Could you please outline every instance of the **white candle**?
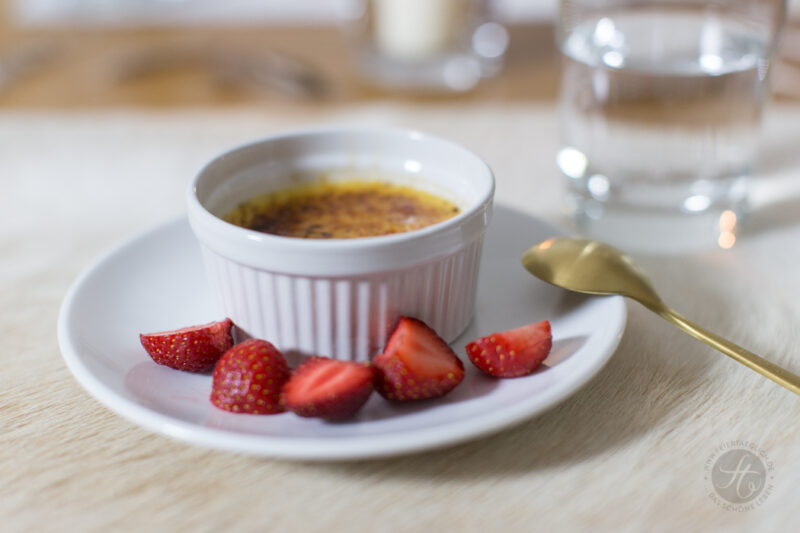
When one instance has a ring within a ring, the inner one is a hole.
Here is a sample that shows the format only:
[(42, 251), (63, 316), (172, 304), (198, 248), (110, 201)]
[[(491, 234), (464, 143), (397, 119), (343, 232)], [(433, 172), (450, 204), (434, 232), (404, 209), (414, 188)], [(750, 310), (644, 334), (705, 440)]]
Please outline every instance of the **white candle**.
[(467, 10), (467, 0), (374, 0), (374, 28), (377, 45), (385, 54), (403, 59), (421, 59), (441, 53), (451, 47), (455, 40), (462, 19)]

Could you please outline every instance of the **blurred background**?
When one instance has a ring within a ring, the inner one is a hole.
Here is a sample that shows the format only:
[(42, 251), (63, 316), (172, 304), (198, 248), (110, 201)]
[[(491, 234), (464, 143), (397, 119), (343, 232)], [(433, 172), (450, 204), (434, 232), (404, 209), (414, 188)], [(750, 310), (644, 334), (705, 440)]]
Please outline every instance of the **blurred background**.
[[(246, 105), (279, 102), (283, 105), (354, 102), (379, 98), (440, 98), (442, 94), (398, 91), (371, 82), (358, 64), (351, 20), (358, 16), (359, 3), (349, 0), (230, 0), (222, 3), (214, 0), (0, 0), (0, 107), (215, 106)], [(474, 85), (466, 81), (467, 90), (447, 91), (446, 97), (500, 100), (555, 100), (558, 87), (558, 65), (552, 26), (558, 3), (553, 0), (489, 0), (486, 17), (507, 30), (507, 49), (503, 48), (503, 35), (495, 32), (492, 53), (503, 56), (492, 74)], [(794, 17), (787, 31), (773, 81), (773, 92), (787, 98), (800, 96), (800, 75), (795, 69), (800, 62), (800, 25)], [(796, 13), (799, 1), (791, 1), (790, 12)]]
[[(346, 21), (352, 19), (359, 3), (346, 0), (232, 0), (224, 3), (211, 0), (0, 0), (0, 106), (197, 106), (251, 104), (276, 100), (284, 103), (343, 102), (386, 96), (395, 91), (382, 91), (366, 80), (355, 61)], [(515, 44), (506, 66), (510, 83), (489, 84), (478, 96), (530, 98), (555, 96), (557, 84), (552, 76), (537, 76), (536, 68), (552, 68), (554, 57), (550, 24), (555, 8), (554, 1), (501, 0), (488, 5), (492, 17), (508, 23)]]

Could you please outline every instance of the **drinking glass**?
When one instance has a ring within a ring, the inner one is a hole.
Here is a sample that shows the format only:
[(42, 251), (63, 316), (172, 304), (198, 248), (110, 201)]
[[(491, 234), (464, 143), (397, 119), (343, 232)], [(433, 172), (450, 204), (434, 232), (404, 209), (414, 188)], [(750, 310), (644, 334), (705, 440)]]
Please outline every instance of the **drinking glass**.
[(562, 143), (556, 161), (567, 182), (567, 207), (582, 230), (589, 235), (635, 251), (656, 252), (686, 251), (716, 246), (731, 248), (747, 208), (748, 185), (756, 161), (758, 137), (770, 63), (786, 13), (786, 0), (561, 0), (556, 35), (563, 59), (560, 111)]

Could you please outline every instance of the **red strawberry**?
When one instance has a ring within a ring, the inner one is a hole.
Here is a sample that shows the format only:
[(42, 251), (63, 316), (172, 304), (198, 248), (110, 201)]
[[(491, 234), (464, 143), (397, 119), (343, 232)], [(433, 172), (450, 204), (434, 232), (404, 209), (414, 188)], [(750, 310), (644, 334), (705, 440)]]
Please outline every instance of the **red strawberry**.
[(220, 409), (238, 413), (261, 414), (275, 414), (283, 411), (280, 401), (280, 390), (291, 374), (282, 353), (267, 341), (258, 339), (249, 339), (235, 346), (226, 352), (219, 361), (214, 371), (211, 398), (211, 402)]
[(496, 377), (505, 378), (517, 377), (527, 375), (534, 371), (548, 355), (552, 346), (552, 337), (550, 323), (546, 321), (532, 324), (480, 338), (466, 345), (466, 350), (469, 358), (479, 369), (488, 374)]
[(147, 352), (156, 363), (176, 369), (193, 372), (203, 372), (211, 370), (223, 354), (234, 345), (231, 330), (233, 322), (229, 319), (217, 322), (170, 331), (146, 334), (140, 334), (140, 342)]
[(283, 387), (282, 400), (284, 407), (302, 417), (314, 417), (332, 420), (345, 419), (355, 414), (367, 400), (373, 389), (374, 370), (369, 364), (341, 361), (323, 357), (313, 357), (303, 362), (293, 373), (290, 379)]
[(373, 363), (376, 370), (376, 390), (387, 399), (399, 401), (419, 400), (443, 396), (457, 386), (464, 378), (464, 369), (463, 364), (444, 340), (439, 337), (433, 329), (417, 319), (402, 317), (391, 336), (383, 352), (374, 358)]

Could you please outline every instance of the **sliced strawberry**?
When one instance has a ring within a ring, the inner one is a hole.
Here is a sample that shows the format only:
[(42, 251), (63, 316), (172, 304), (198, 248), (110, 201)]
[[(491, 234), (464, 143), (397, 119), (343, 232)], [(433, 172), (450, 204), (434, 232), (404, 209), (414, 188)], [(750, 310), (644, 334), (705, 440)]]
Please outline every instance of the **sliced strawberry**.
[(355, 414), (367, 400), (373, 389), (374, 370), (369, 364), (341, 361), (323, 357), (313, 357), (303, 362), (293, 373), (290, 379), (283, 387), (282, 400), (284, 407), (302, 417), (313, 417), (334, 420), (345, 419)]
[(444, 340), (439, 337), (435, 331), (419, 320), (411, 318), (402, 317), (391, 335), (383, 352), (374, 358), (373, 363), (376, 370), (375, 388), (383, 396), (390, 400), (400, 401), (419, 400), (443, 396), (457, 386), (464, 378), (464, 369), (463, 364)]
[(280, 401), (280, 392), (282, 387), (289, 378), (290, 372), (283, 354), (267, 341), (258, 339), (250, 339), (236, 345), (225, 353), (219, 361), (214, 371), (211, 396), (211, 402), (218, 408), (237, 413), (260, 414), (275, 414), (283, 411)]
[(549, 355), (552, 345), (552, 335), (549, 321), (543, 321), (514, 329), (492, 334), (478, 339), (466, 345), (466, 349), (469, 359), (482, 371), (493, 376), (503, 378), (509, 378), (527, 375), (534, 371)]
[(150, 356), (156, 363), (180, 370), (192, 372), (203, 372), (211, 370), (223, 354), (234, 345), (231, 330), (234, 323), (229, 319), (217, 322), (170, 331), (145, 334), (140, 334), (140, 342)]

